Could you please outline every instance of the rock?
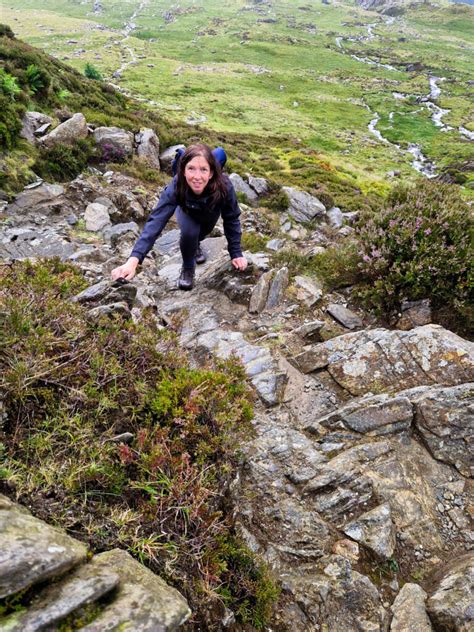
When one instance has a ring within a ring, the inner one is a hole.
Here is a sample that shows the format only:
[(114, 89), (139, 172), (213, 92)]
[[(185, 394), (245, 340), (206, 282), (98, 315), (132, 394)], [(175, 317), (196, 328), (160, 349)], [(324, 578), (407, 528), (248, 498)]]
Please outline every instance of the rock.
[(342, 539), (337, 541), (334, 545), (332, 550), (334, 554), (344, 557), (348, 559), (352, 562), (358, 563), (359, 557), (359, 547), (357, 543), (351, 540), (346, 539)]
[(399, 394), (395, 396), (385, 394), (374, 396), (366, 396), (358, 400), (353, 401), (324, 417), (318, 418), (316, 422), (306, 427), (309, 432), (317, 432), (319, 427), (330, 428), (338, 428), (341, 421), (345, 427), (360, 433), (375, 436), (390, 434), (409, 430), (414, 416), (414, 408), (409, 399)]
[(104, 239), (109, 242), (110, 242), (113, 247), (117, 247), (118, 244), (124, 237), (129, 238), (136, 239), (140, 233), (140, 230), (136, 222), (128, 222), (126, 223), (120, 223), (110, 227), (106, 227), (103, 233)]
[(360, 215), (359, 211), (354, 211), (350, 212), (346, 212), (342, 213), (344, 221), (348, 224), (351, 225), (355, 224), (358, 219)]
[(86, 230), (94, 232), (98, 232), (106, 227), (111, 225), (110, 217), (107, 208), (101, 204), (96, 203), (92, 203), (87, 206), (84, 214), (84, 218), (86, 223)]
[(436, 459), (455, 466), (464, 476), (474, 477), (474, 465), (472, 457), (474, 446), (474, 382), (452, 387), (436, 387), (413, 397), (412, 400), (416, 406), (415, 424), (430, 451)]
[(107, 305), (124, 301), (131, 310), (137, 293), (137, 286), (131, 283), (122, 283), (117, 281), (113, 282), (107, 280), (98, 283), (87, 288), (73, 298), (72, 300), (81, 304), (95, 303), (99, 303), (103, 305)]
[(284, 295), (288, 285), (289, 277), (288, 269), (284, 267), (275, 273), (271, 283), (265, 308), (267, 310), (272, 309), (277, 306), (283, 301)]
[(261, 313), (264, 309), (268, 298), (268, 294), (270, 289), (271, 281), (274, 271), (273, 270), (263, 273), (252, 291), (249, 306), (249, 313)]
[(400, 331), (391, 331), (379, 328), (346, 334), (314, 346), (295, 358), (300, 370), (307, 372), (326, 366), (332, 377), (355, 397), (368, 392), (381, 392), (385, 390), (401, 389), (436, 383), (452, 385), (471, 381), (473, 374), (474, 344), (437, 325), (426, 325), (406, 332)]
[(272, 251), (277, 251), (281, 249), (285, 244), (285, 240), (281, 239), (272, 239), (266, 243), (265, 248)]
[(134, 138), (132, 133), (117, 127), (97, 127), (93, 133), (96, 144), (104, 151), (110, 148), (115, 152), (122, 154), (126, 157), (132, 156), (133, 150), (133, 142)]
[(346, 307), (339, 304), (332, 303), (327, 306), (326, 311), (336, 320), (348, 329), (354, 329), (363, 327), (363, 323), (360, 317), (352, 311)]
[(136, 135), (137, 149), (137, 155), (148, 163), (149, 166), (160, 171), (160, 142), (155, 132), (149, 128), (144, 128)]
[(101, 568), (95, 557), (90, 563), (83, 566), (60, 582), (51, 585), (42, 590), (33, 601), (31, 605), (26, 611), (8, 618), (5, 622), (9, 632), (38, 632), (56, 625), (63, 619), (74, 611), (98, 600), (118, 587), (120, 579), (118, 574), (110, 570)]
[(128, 553), (122, 550), (115, 549), (95, 556), (94, 563), (97, 569), (117, 574), (120, 579), (120, 585), (118, 593), (112, 603), (108, 604), (102, 612), (90, 623), (81, 628), (82, 632), (104, 632), (104, 630), (129, 629), (135, 632), (172, 632), (179, 628), (189, 617), (191, 612), (185, 599), (177, 590), (169, 586), (160, 578), (131, 557)]
[(344, 216), (339, 207), (333, 207), (327, 211), (327, 221), (329, 225), (333, 228), (342, 228), (344, 221)]
[(50, 125), (52, 121), (51, 117), (39, 112), (29, 111), (24, 114), (22, 120), (22, 129), (20, 132), (20, 136), (32, 143), (36, 143), (35, 133), (39, 128), (49, 124)]
[(292, 187), (282, 187), (282, 190), (287, 194), (289, 201), (288, 214), (292, 216), (296, 221), (303, 222), (310, 221), (316, 217), (323, 217), (326, 213), (326, 208), (320, 201), (320, 200), (304, 191), (296, 189)]
[(362, 544), (371, 550), (382, 559), (386, 560), (391, 558), (395, 549), (396, 542), (394, 525), (391, 519), (391, 511), (388, 503), (384, 503), (368, 512), (364, 513), (355, 520), (351, 522), (344, 527), (344, 533), (360, 544)]
[(311, 340), (320, 341), (320, 330), (324, 325), (324, 321), (316, 320), (306, 323), (295, 329), (293, 333), (294, 333), (304, 338), (307, 338)]
[(391, 607), (393, 618), (391, 623), (390, 632), (433, 632), (433, 628), (426, 611), (425, 604), (427, 595), (423, 589), (416, 584), (406, 583), (400, 591)]
[(438, 572), (434, 580), (434, 584), (427, 601), (427, 610), (435, 629), (444, 630), (452, 630), (456, 632), (469, 632), (472, 628), (472, 624), (474, 617), (474, 607), (472, 597), (474, 590), (474, 553), (470, 552), (448, 564)]
[(234, 187), (236, 193), (241, 193), (245, 195), (247, 199), (250, 204), (256, 203), (258, 199), (258, 195), (256, 193), (242, 178), (242, 177), (235, 173), (231, 173), (229, 177)]
[(322, 298), (323, 292), (322, 286), (316, 277), (296, 276), (294, 279), (294, 283), (297, 288), (297, 299), (304, 303), (306, 307), (311, 308)]
[(249, 186), (256, 192), (257, 196), (261, 196), (265, 195), (268, 191), (268, 184), (265, 178), (251, 176), (253, 175), (248, 175), (248, 180)]
[(7, 260), (13, 260), (32, 259), (40, 257), (58, 257), (63, 260), (69, 259), (75, 251), (75, 245), (53, 231), (43, 229), (34, 231), (26, 229), (17, 228), (4, 230), (0, 237), (0, 258)]
[(126, 302), (120, 301), (121, 302), (110, 303), (106, 305), (100, 305), (96, 307), (89, 310), (88, 313), (89, 318), (98, 318), (101, 316), (111, 316), (116, 314), (128, 317), (130, 316), (130, 311), (128, 306)]
[(406, 300), (402, 305), (402, 315), (396, 325), (397, 328), (403, 330), (408, 330), (418, 326), (426, 325), (432, 322), (432, 318), (430, 301), (428, 298), (423, 300), (410, 302)]
[(88, 134), (88, 129), (86, 120), (83, 114), (79, 113), (76, 113), (69, 119), (60, 124), (49, 133), (37, 141), (42, 145), (49, 147), (58, 144), (65, 144), (72, 145), (77, 142), (78, 139), (87, 138)]
[(38, 187), (26, 190), (19, 194), (7, 208), (7, 213), (12, 216), (16, 214), (23, 215), (23, 214), (34, 210), (35, 213), (47, 213), (52, 210), (56, 211), (59, 203), (64, 202), (64, 197), (65, 190), (63, 186), (56, 184), (43, 183)]
[(38, 583), (62, 574), (86, 559), (87, 549), (83, 544), (71, 538), (64, 533), (31, 516), (26, 510), (13, 503), (3, 496), (0, 497), (0, 598), (5, 598)]
[(172, 171), (172, 164), (178, 150), (185, 150), (186, 146), (182, 144), (176, 145), (171, 146), (161, 153), (159, 157), (161, 169), (171, 175)]

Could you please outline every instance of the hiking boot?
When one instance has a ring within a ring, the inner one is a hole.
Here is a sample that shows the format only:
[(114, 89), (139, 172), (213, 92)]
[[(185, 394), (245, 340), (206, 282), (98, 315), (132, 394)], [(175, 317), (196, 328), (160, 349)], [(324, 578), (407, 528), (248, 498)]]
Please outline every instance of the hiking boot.
[(181, 271), (180, 276), (178, 281), (178, 285), (179, 289), (187, 291), (193, 289), (194, 275), (194, 269), (184, 269), (184, 267)]
[(198, 245), (195, 255), (195, 260), (197, 264), (202, 264), (206, 262), (207, 258), (206, 254), (205, 253), (202, 249), (200, 245)]

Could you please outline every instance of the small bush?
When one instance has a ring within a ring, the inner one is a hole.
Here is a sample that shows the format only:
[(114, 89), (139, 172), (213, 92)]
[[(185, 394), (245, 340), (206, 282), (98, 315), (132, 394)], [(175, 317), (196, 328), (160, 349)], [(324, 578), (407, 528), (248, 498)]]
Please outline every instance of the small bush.
[(18, 83), (17, 78), (6, 72), (0, 68), (0, 89), (2, 93), (7, 96), (14, 101), (16, 96), (21, 93), (21, 89)]
[(361, 221), (358, 233), (361, 249), (360, 271), (365, 279), (360, 294), (366, 305), (381, 314), (390, 315), (398, 310), (402, 301), (430, 298), (435, 309), (448, 307), (459, 314), (464, 313), (472, 300), (472, 261), (472, 232), (474, 223), (468, 207), (461, 197), (457, 188), (446, 184), (423, 180), (414, 188), (399, 187), (390, 195), (384, 208), (367, 221)]
[(84, 70), (84, 75), (88, 78), (93, 80), (102, 81), (103, 79), (102, 75), (101, 74), (96, 67), (89, 63), (87, 63)]
[(4, 24), (0, 24), (0, 37), (4, 36), (10, 39), (14, 39), (14, 33), (9, 25)]
[(112, 162), (120, 164), (124, 162), (126, 157), (125, 150), (121, 147), (112, 143), (104, 143), (100, 146), (101, 156), (101, 160), (104, 162)]
[(22, 108), (20, 106), (20, 109), (12, 103), (11, 99), (4, 95), (0, 94), (0, 148), (10, 150), (15, 146), (22, 128), (21, 117)]
[(89, 142), (85, 140), (78, 140), (73, 146), (63, 145), (55, 145), (50, 148), (41, 148), (33, 169), (38, 175), (44, 179), (62, 182), (73, 179), (83, 172), (87, 167), (88, 161), (92, 156), (93, 151)]
[(33, 94), (37, 94), (46, 93), (51, 82), (49, 75), (43, 70), (34, 64), (30, 64), (27, 68), (25, 74), (25, 78), (27, 83)]

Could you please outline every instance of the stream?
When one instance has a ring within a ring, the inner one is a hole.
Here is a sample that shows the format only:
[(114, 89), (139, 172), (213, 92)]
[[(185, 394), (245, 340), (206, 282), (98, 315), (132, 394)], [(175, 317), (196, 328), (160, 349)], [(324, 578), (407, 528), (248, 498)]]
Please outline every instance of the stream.
[[(370, 111), (370, 106), (366, 105), (372, 117), (368, 125), (368, 129), (379, 141), (397, 148), (401, 152), (410, 154), (412, 158), (411, 164), (414, 169), (429, 179), (437, 176), (436, 165), (424, 156), (419, 145), (414, 143), (410, 144), (406, 150), (386, 139), (376, 127), (380, 119), (379, 113)], [(442, 108), (434, 102), (441, 96), (441, 89), (438, 84), (446, 80), (445, 77), (430, 76), (428, 79), (430, 92), (427, 96), (422, 98), (421, 103), (423, 107), (416, 110), (411, 114), (419, 113), (425, 107), (430, 111), (433, 124), (445, 133), (451, 131), (455, 128), (444, 123), (441, 119), (451, 111)], [(349, 37), (339, 36), (335, 38), (337, 48), (344, 54), (348, 54), (344, 49), (343, 42), (368, 42), (376, 37), (373, 30), (377, 23), (366, 24), (367, 36)], [(397, 71), (398, 69), (393, 66), (376, 61), (366, 57), (350, 54), (350, 57), (362, 63), (390, 70)], [(460, 125), (458, 130), (461, 135), (474, 141), (474, 133)], [(410, 95), (397, 92), (391, 93), (395, 99), (402, 100), (408, 99)], [(391, 17), (384, 20), (387, 26), (392, 25), (396, 18)], [(390, 122), (394, 120), (394, 112), (390, 112), (389, 117)]]

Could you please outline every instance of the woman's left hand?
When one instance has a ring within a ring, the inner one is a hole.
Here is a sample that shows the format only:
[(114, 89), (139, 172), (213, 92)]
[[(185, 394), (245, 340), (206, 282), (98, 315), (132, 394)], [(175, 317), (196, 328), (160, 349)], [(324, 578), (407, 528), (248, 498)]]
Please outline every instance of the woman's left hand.
[(240, 271), (244, 271), (247, 267), (248, 263), (246, 258), (244, 257), (239, 257), (231, 260), (231, 262), (234, 267), (235, 268)]

